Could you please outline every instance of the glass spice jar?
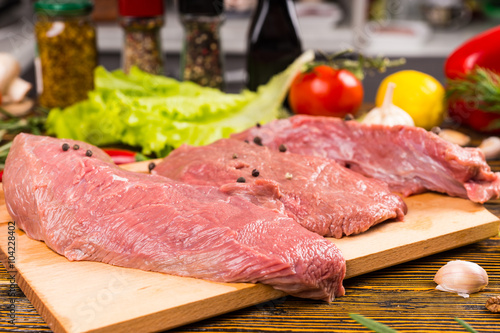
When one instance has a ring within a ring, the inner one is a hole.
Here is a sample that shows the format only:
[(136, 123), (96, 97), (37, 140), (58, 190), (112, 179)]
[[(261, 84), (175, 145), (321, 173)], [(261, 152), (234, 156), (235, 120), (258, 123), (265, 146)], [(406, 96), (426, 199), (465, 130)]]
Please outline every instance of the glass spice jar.
[(224, 8), (223, 0), (212, 1), (200, 0), (179, 0), (179, 4), (180, 18), (185, 30), (185, 35), (181, 57), (181, 79), (194, 82), (203, 86), (224, 90), (224, 77), (223, 54), (221, 49), (220, 32), (220, 28), (224, 20), (223, 12)]
[(35, 3), (34, 7), (36, 15), (35, 30), (37, 45), (37, 55), (35, 62), (40, 105), (48, 108), (59, 107), (65, 107), (87, 98), (87, 93), (93, 89), (94, 79), (93, 74), (97, 64), (96, 31), (90, 17), (93, 7), (92, 1), (84, 0), (40, 0)]
[(144, 71), (153, 74), (163, 74), (163, 60), (160, 31), (164, 23), (164, 9), (162, 0), (119, 0), (120, 22), (124, 30), (124, 43), (122, 55), (122, 67), (124, 72), (128, 73), (131, 67), (135, 66)]

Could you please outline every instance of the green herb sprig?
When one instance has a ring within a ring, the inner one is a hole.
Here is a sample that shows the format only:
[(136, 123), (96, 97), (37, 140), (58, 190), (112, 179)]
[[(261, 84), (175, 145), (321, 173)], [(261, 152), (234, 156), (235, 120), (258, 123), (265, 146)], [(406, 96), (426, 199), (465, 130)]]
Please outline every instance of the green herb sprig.
[(40, 108), (35, 109), (33, 113), (28, 116), (20, 117), (14, 115), (0, 107), (0, 115), (2, 115), (4, 119), (0, 121), (0, 143), (2, 143), (0, 146), (0, 171), (4, 168), (7, 155), (12, 144), (11, 138), (17, 134), (23, 132), (39, 135), (43, 134), (45, 122), (47, 117), (48, 109)]
[(475, 108), (488, 112), (500, 113), (500, 75), (488, 69), (477, 67), (468, 74), (456, 79), (448, 79), (446, 87), (446, 97), (449, 102), (462, 101)]
[[(397, 333), (397, 331), (383, 324), (372, 319), (366, 317), (362, 315), (353, 313), (349, 313), (349, 316), (354, 320), (360, 324), (373, 331), (379, 333)], [(469, 332), (472, 333), (477, 333), (477, 331), (464, 321), (458, 318), (454, 318), (457, 322)]]
[(384, 73), (388, 68), (395, 67), (405, 64), (406, 60), (402, 58), (392, 60), (386, 57), (370, 57), (353, 51), (353, 50), (348, 49), (329, 55), (322, 52), (317, 53), (316, 58), (322, 58), (306, 65), (306, 71), (310, 71), (315, 67), (322, 64), (330, 66), (336, 69), (346, 69), (355, 75), (359, 80), (363, 80), (367, 74), (374, 74), (375, 72)]

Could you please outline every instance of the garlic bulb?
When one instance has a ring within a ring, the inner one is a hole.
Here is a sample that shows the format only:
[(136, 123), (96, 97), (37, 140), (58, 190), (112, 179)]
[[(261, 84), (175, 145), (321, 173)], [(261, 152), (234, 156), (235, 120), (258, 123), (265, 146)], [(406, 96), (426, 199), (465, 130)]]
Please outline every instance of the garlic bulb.
[(488, 276), (485, 270), (477, 264), (472, 262), (459, 260), (455, 260), (449, 262), (438, 270), (433, 280), (439, 285), (435, 289), (448, 292), (454, 292), (465, 298), (469, 297), (469, 294), (477, 292), (483, 289), (488, 283)]
[(391, 126), (398, 125), (402, 125), (415, 126), (414, 122), (411, 116), (405, 111), (392, 103), (393, 93), (394, 93), (395, 83), (390, 82), (387, 87), (382, 106), (373, 108), (372, 110), (368, 112), (361, 122), (368, 124), (379, 124)]

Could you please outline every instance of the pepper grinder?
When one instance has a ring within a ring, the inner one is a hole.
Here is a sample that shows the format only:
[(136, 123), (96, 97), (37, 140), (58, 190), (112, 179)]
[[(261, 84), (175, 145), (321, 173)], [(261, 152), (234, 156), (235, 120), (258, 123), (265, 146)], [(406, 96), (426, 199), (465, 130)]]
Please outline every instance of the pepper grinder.
[(286, 69), (296, 58), (302, 54), (302, 46), (298, 31), (298, 19), (295, 10), (294, 4), (292, 0), (259, 0), (251, 22), (248, 38), (247, 55), (247, 87), (251, 90), (256, 91), (258, 86), (267, 83), (272, 76)]
[(181, 79), (194, 82), (201, 85), (220, 89), (224, 89), (224, 83), (223, 54), (221, 49), (220, 32), (220, 28), (224, 20), (223, 9), (224, 11), (224, 4), (223, 0), (210, 1), (204, 0), (179, 0), (179, 5), (180, 19), (184, 28), (185, 33), (181, 58), (181, 66), (180, 75)]
[(163, 74), (163, 58), (161, 45), (160, 30), (164, 23), (164, 13), (163, 0), (119, 0), (120, 23), (124, 30), (124, 43), (122, 57), (122, 67), (124, 72), (128, 73), (131, 67), (135, 66), (144, 71), (153, 74)]

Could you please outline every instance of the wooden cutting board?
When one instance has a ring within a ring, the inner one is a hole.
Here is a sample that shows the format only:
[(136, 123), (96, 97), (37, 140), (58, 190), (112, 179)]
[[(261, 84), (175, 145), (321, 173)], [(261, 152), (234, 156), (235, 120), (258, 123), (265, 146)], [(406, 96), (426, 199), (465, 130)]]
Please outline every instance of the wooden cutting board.
[[(50, 327), (56, 332), (149, 332), (169, 329), (280, 297), (285, 294), (262, 284), (215, 283), (197, 279), (185, 278), (92, 262), (71, 262), (47, 248), (43, 242), (31, 240), (20, 230), (15, 231), (15, 244), (9, 244), (9, 228), (14, 228), (3, 201), (3, 192), (0, 187), (0, 259), (11, 274), (15, 274), (17, 283)], [(377, 225), (363, 234), (332, 241), (340, 247), (347, 261), (347, 278), (367, 273), (404, 262), (486, 239), (499, 233), (500, 220), (482, 206), (463, 199), (453, 198), (443, 195), (427, 193), (405, 199), (409, 210), (404, 222), (388, 222)], [(126, 168), (136, 171), (145, 171), (149, 162), (132, 164)]]

